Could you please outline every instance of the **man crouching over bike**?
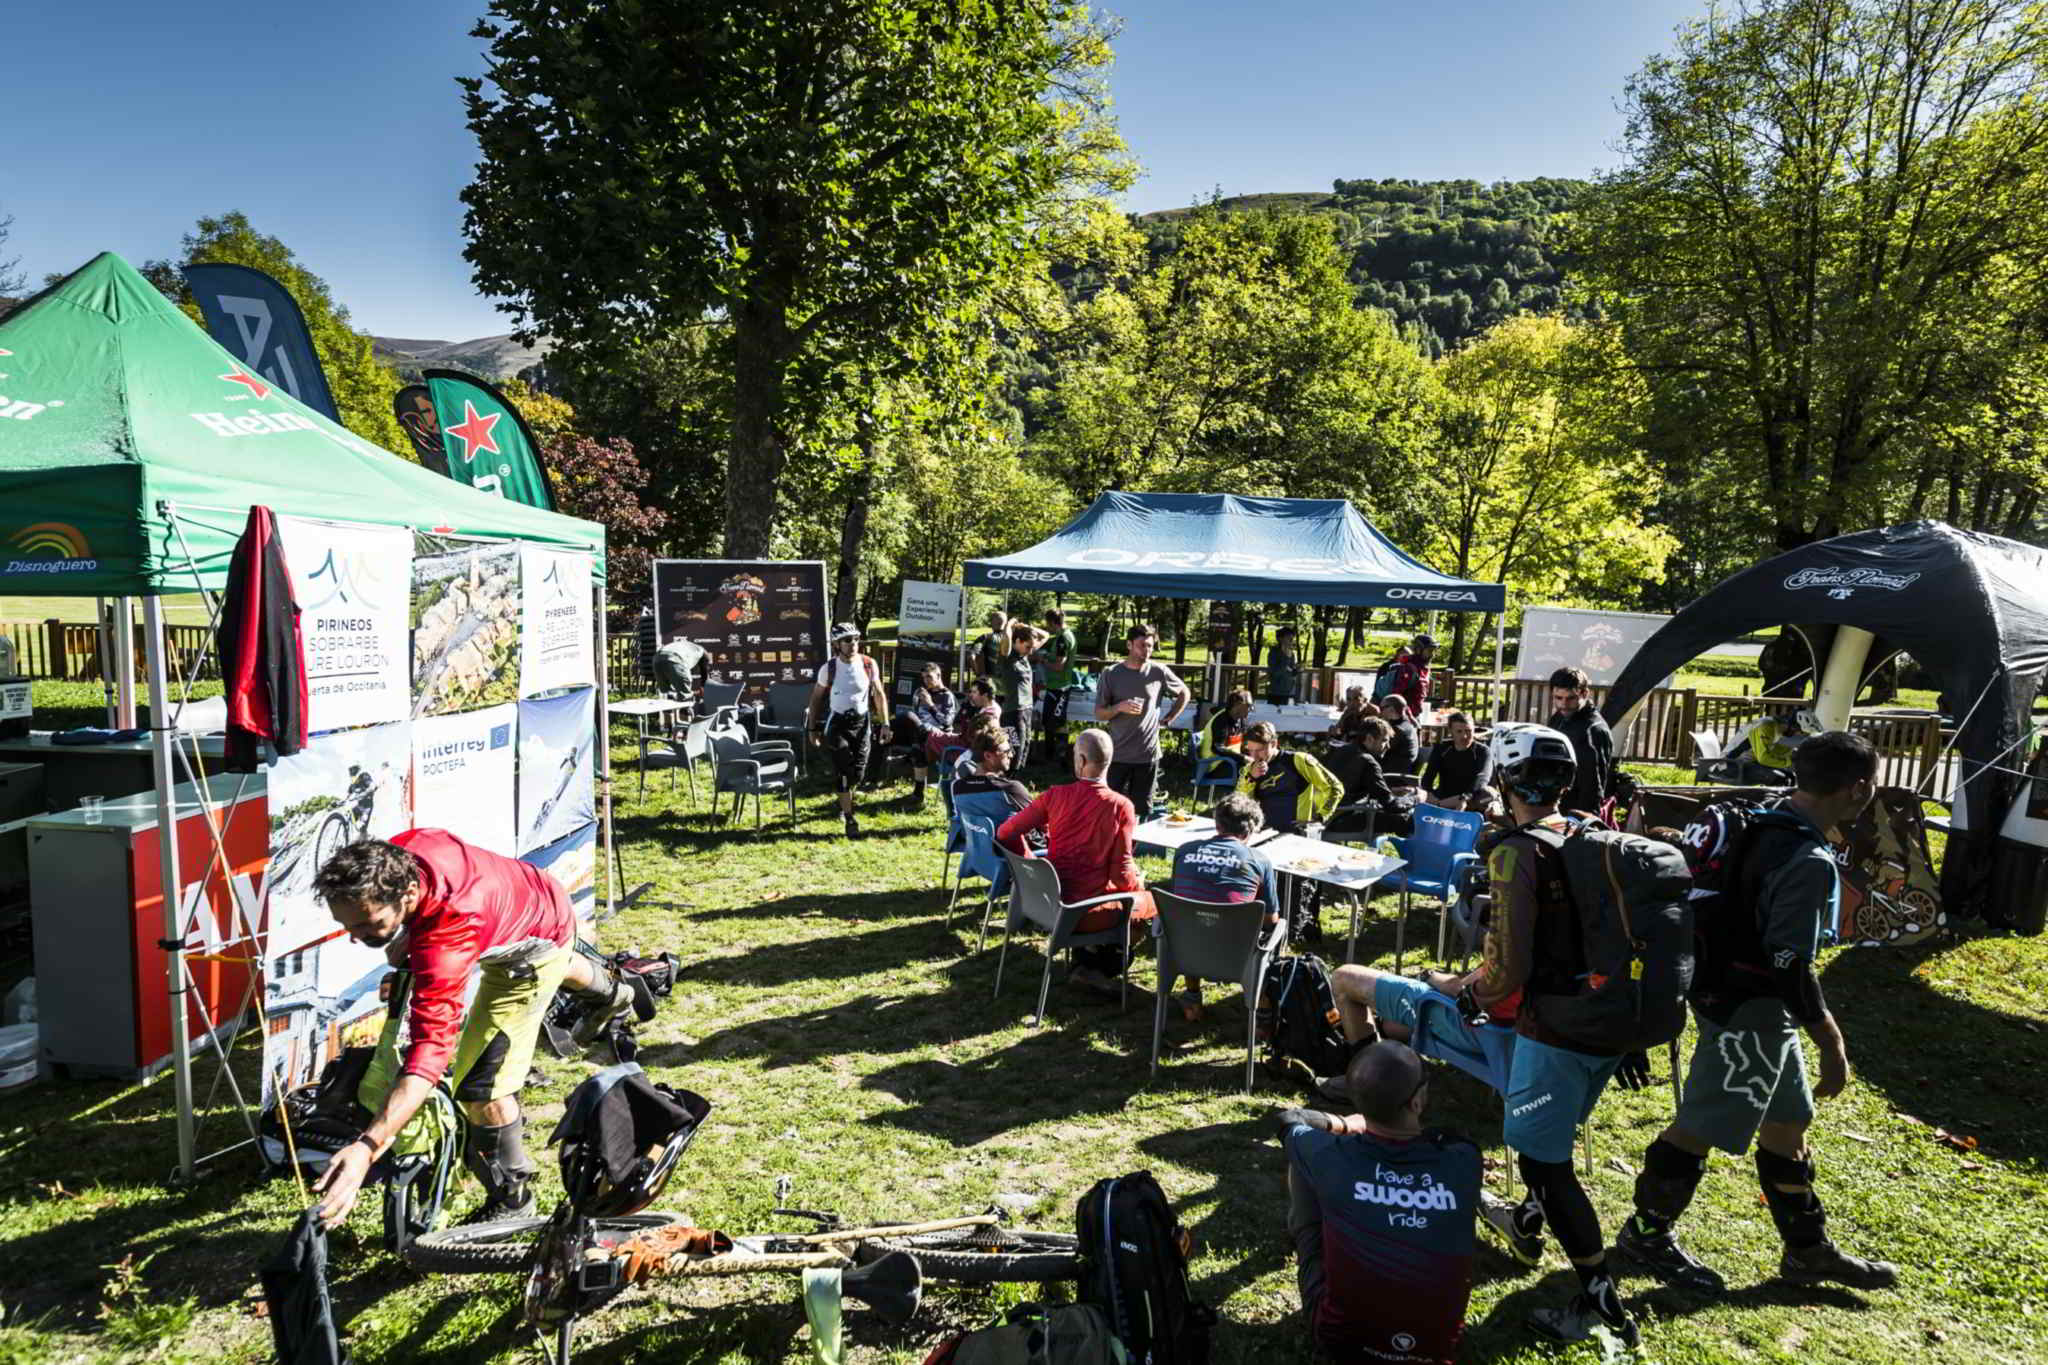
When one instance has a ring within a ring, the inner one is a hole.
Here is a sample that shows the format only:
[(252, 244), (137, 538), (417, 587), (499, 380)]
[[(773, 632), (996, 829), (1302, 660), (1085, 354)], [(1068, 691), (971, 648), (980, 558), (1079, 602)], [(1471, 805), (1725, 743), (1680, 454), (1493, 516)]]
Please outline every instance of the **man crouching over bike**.
[[(377, 1115), (356, 1142), (336, 1152), (319, 1183), (321, 1220), (331, 1227), (347, 1216), (370, 1168), (445, 1076), (466, 1118), (464, 1164), (483, 1184), (488, 1198), (470, 1222), (521, 1216), (533, 1208), (532, 1181), (538, 1169), (523, 1147), (524, 1120), (516, 1094), (526, 1081), (541, 1023), (558, 986), (605, 996), (595, 1013), (606, 1020), (631, 1004), (631, 991), (598, 970), (590, 955), (578, 951), (577, 921), (564, 887), (543, 870), (471, 845), (442, 829), (411, 829), (389, 841), (363, 840), (341, 849), (315, 874), (314, 889), (350, 938), (385, 951), (412, 974), (405, 1046), (396, 1066), (372, 1064), (358, 1096)], [(480, 969), (479, 985), (465, 1015), (464, 996), (471, 969)]]

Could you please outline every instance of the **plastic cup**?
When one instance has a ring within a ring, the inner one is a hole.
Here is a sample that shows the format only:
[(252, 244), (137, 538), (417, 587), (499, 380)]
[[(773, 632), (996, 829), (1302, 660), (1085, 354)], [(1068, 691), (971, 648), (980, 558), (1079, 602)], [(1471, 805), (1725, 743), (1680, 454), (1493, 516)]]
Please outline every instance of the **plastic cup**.
[(80, 797), (79, 808), (83, 815), (84, 823), (91, 825), (101, 824), (103, 816), (102, 812), (104, 797), (100, 795), (85, 795)]

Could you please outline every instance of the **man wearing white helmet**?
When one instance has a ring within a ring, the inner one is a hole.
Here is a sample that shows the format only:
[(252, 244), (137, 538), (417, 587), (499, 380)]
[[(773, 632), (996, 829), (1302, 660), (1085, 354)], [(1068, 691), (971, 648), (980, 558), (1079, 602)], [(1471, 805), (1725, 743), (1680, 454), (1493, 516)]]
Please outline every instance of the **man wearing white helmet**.
[[(1574, 1045), (1545, 1025), (1533, 1002), (1547, 993), (1570, 993), (1584, 967), (1577, 931), (1577, 916), (1559, 859), (1528, 831), (1541, 826), (1568, 836), (1578, 827), (1557, 808), (1574, 784), (1577, 762), (1571, 741), (1551, 727), (1508, 723), (1496, 727), (1490, 742), (1499, 783), (1510, 809), (1513, 831), (1496, 844), (1487, 861), (1494, 904), (1481, 967), (1460, 992), (1459, 1003), (1468, 1018), (1513, 1015), (1517, 1034), (1505, 1090), (1504, 1140), (1515, 1152), (1529, 1196), (1519, 1206), (1488, 1198), (1481, 1215), (1519, 1261), (1539, 1264), (1546, 1224), (1554, 1231), (1582, 1284), (1567, 1306), (1538, 1309), (1528, 1319), (1533, 1330), (1558, 1341), (1585, 1340), (1603, 1325), (1631, 1347), (1637, 1331), (1618, 1295), (1597, 1216), (1571, 1162), (1577, 1130), (1625, 1059)], [(1643, 1068), (1636, 1053), (1626, 1083), (1639, 1085)]]
[(860, 651), (860, 631), (849, 623), (835, 624), (830, 637), (832, 656), (818, 669), (809, 708), (811, 727), (831, 759), (839, 782), (839, 802), (845, 833), (850, 837), (860, 834), (854, 813), (855, 792), (864, 778), (870, 751), (872, 729), (884, 725), (889, 709), (876, 660)]

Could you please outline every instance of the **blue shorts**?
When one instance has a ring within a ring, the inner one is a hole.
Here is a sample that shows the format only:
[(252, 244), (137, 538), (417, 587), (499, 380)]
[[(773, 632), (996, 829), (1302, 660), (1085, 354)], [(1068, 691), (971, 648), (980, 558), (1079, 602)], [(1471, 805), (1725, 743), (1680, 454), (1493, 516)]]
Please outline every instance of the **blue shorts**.
[(1518, 1037), (1511, 1027), (1489, 1025), (1474, 1027), (1462, 1018), (1453, 999), (1415, 979), (1383, 974), (1375, 982), (1373, 1006), (1376, 1016), (1411, 1030), (1411, 1045), (1417, 1053), (1453, 1064), (1498, 1092), (1506, 1094)]
[(1578, 1128), (1589, 1116), (1621, 1059), (1616, 1056), (1591, 1056), (1544, 1044), (1524, 1036), (1517, 1040), (1505, 1100), (1504, 1140), (1513, 1151), (1540, 1162), (1570, 1162)]

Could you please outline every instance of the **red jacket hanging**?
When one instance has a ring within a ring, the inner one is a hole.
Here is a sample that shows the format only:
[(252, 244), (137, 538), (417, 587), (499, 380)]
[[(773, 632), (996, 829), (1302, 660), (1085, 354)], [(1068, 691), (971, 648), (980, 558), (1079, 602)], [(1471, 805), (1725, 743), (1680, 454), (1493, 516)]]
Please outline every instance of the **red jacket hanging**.
[(259, 740), (269, 740), (280, 757), (295, 754), (307, 745), (308, 697), (299, 616), (274, 517), (268, 507), (252, 505), (245, 530), (234, 550), (216, 638), (227, 706), (226, 769), (254, 773), (260, 766)]

